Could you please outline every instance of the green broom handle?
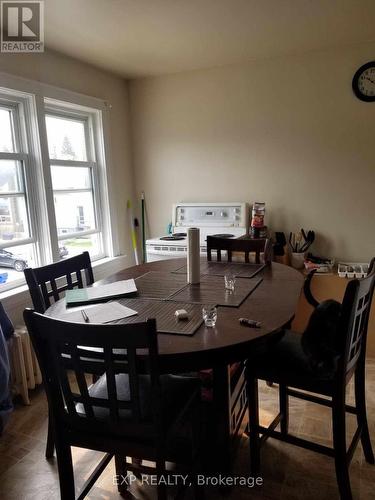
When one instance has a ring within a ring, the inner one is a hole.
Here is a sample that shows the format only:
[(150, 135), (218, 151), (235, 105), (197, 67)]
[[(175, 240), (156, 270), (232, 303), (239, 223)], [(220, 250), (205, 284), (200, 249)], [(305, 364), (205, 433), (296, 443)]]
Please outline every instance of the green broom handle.
[(142, 228), (142, 244), (143, 258), (143, 262), (146, 262), (146, 248), (145, 229), (145, 195), (143, 191), (142, 190), (141, 197), (141, 208)]

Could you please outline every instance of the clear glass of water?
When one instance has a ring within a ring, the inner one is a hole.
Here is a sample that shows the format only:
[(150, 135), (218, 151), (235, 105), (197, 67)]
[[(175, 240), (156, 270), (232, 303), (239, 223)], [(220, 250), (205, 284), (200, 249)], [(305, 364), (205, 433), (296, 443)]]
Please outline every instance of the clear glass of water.
[(234, 275), (231, 273), (226, 273), (224, 276), (225, 289), (233, 292), (235, 289), (235, 284), (236, 280), (235, 275)]
[(216, 323), (217, 319), (217, 310), (216, 306), (206, 306), (202, 308), (202, 314), (205, 324), (206, 327), (214, 327)]

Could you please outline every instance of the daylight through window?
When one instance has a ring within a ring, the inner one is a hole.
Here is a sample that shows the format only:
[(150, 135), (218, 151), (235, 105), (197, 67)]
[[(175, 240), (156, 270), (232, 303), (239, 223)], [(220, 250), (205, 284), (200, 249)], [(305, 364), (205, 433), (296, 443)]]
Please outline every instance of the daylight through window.
[[(107, 209), (103, 192), (105, 188), (104, 161), (97, 141), (103, 137), (100, 111), (46, 99), (36, 106), (34, 96), (3, 89), (0, 93), (0, 291), (19, 284), (23, 281), (23, 269), (27, 266), (38, 266), (75, 255), (85, 250), (89, 251), (92, 261), (108, 254), (109, 242), (105, 240), (106, 229), (103, 214)], [(46, 126), (38, 127), (41, 118)]]

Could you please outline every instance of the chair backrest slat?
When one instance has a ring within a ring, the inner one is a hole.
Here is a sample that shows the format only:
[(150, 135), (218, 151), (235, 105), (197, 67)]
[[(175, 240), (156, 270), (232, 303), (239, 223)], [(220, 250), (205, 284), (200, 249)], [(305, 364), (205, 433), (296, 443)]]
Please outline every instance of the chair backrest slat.
[(76, 414), (75, 399), (71, 390), (68, 377), (68, 372), (66, 368), (66, 363), (64, 359), (59, 356), (57, 352), (55, 352), (54, 361), (56, 369), (59, 373), (60, 377), (61, 388), (64, 401), (70, 414), (75, 416)]
[[(42, 313), (51, 305), (51, 297), (54, 301), (58, 301), (65, 290), (77, 287), (80, 288), (93, 284), (94, 280), (90, 257), (88, 252), (83, 252), (82, 254), (45, 266), (38, 268), (26, 268), (24, 271), (26, 281), (28, 285), (33, 304), (35, 310)], [(84, 283), (82, 276), (82, 270), (85, 274), (86, 283)], [(74, 280), (73, 274), (77, 275)]]
[[(42, 309), (41, 313), (43, 311), (51, 305), (49, 292), (47, 286), (48, 285), (44, 282), (40, 284), (41, 294), (40, 299), (42, 306), (41, 305)], [(29, 288), (33, 302), (34, 307), (40, 309), (40, 307), (38, 307), (37, 302), (34, 302), (33, 294), (31, 293), (31, 289)], [(39, 288), (38, 290), (37, 294), (39, 292)]]
[[(66, 430), (97, 432), (103, 433), (107, 432), (134, 435), (135, 431), (146, 436), (162, 434), (161, 390), (158, 363), (158, 346), (155, 320), (151, 319), (141, 323), (102, 325), (78, 323), (59, 321), (30, 310), (25, 310), (24, 317), (40, 364), (49, 404), (57, 424)], [(149, 377), (150, 393), (150, 410), (146, 415), (142, 414), (140, 387), (140, 377)], [(106, 377), (97, 382), (104, 387), (104, 392), (92, 393), (88, 385), (88, 373), (104, 373)], [(128, 376), (129, 388), (122, 396), (120, 383), (124, 383)], [(117, 425), (122, 418), (126, 418), (126, 424)], [(124, 374), (125, 378), (120, 378), (120, 374)]]
[(137, 368), (136, 353), (135, 349), (130, 348), (128, 351), (129, 373), (129, 383), (133, 414), (136, 420), (139, 420), (141, 417), (140, 403), (139, 386), (139, 381), (137, 375)]
[(104, 349), (106, 372), (105, 370), (106, 376), (107, 388), (109, 404), (110, 415), (113, 420), (118, 421), (119, 419), (119, 411), (117, 401), (117, 393), (115, 372), (113, 368), (113, 362), (112, 349), (109, 347), (105, 347)]
[(72, 345), (71, 354), (73, 368), (77, 382), (85, 412), (85, 413), (88, 418), (94, 418), (94, 413), (91, 404), (86, 380), (85, 375), (80, 364), (80, 358), (77, 345)]
[(55, 279), (51, 279), (50, 282), (52, 291), (52, 295), (55, 301), (58, 301), (60, 297), (59, 298), (59, 293), (57, 285)]
[(76, 273), (77, 278), (78, 288), (83, 288), (83, 284), (81, 271), (79, 270), (77, 270)]
[(67, 273), (66, 277), (67, 285), (67, 289), (71, 290), (72, 288), (73, 290), (73, 284), (72, 277), (70, 273)]
[(217, 261), (222, 261), (222, 251), (226, 251), (228, 263), (233, 261), (233, 252), (236, 252), (244, 254), (244, 259), (246, 263), (250, 263), (250, 254), (255, 254), (255, 263), (259, 264), (261, 261), (261, 254), (263, 254), (263, 259), (266, 264), (270, 263), (272, 259), (272, 248), (271, 241), (265, 238), (255, 239), (240, 239), (222, 238), (214, 236), (207, 236), (207, 260), (212, 261), (212, 250), (216, 251)]
[(355, 370), (356, 366), (359, 361), (364, 361), (367, 336), (368, 321), (373, 297), (375, 282), (375, 267), (373, 264), (374, 258), (370, 265), (370, 271), (366, 278), (351, 280), (347, 285), (342, 305), (342, 309), (340, 331), (344, 331), (345, 335), (344, 355), (341, 364), (343, 375), (346, 377)]

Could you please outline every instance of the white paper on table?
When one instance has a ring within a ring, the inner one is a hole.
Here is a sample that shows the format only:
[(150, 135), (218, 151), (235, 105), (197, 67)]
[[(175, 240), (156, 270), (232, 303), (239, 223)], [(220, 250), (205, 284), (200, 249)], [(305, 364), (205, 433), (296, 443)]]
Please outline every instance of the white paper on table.
[(87, 288), (89, 299), (93, 299), (97, 298), (106, 297), (113, 295), (128, 294), (136, 292), (137, 290), (134, 279), (127, 280), (123, 280), (104, 285), (100, 285)]
[(138, 314), (137, 311), (122, 305), (115, 301), (106, 303), (94, 305), (89, 305), (85, 307), (74, 308), (74, 312), (70, 309), (59, 316), (59, 319), (66, 321), (83, 323), (85, 322), (81, 311), (84, 310), (89, 319), (89, 323), (97, 324), (101, 324), (125, 318)]

